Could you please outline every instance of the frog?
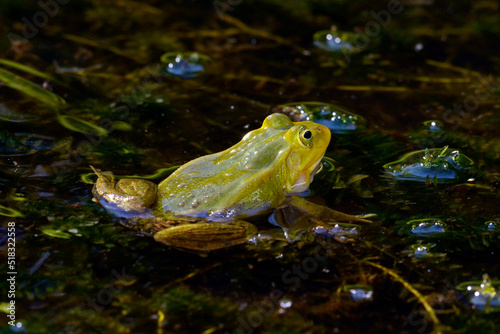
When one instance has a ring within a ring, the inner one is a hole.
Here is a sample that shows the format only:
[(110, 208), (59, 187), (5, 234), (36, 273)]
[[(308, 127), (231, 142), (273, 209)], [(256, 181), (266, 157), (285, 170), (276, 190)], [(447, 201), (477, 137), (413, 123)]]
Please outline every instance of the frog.
[(349, 215), (309, 201), (303, 197), (314, 177), (323, 167), (322, 161), (331, 139), (330, 130), (323, 125), (309, 121), (292, 122), (285, 114), (275, 113), (265, 118), (260, 128), (248, 132), (238, 143), (220, 152), (199, 157), (183, 165), (157, 185), (145, 179), (122, 178), (116, 182), (113, 173), (100, 171), (91, 166), (97, 176), (93, 189), (94, 200), (98, 202), (106, 209), (121, 219), (124, 224), (137, 230), (142, 234), (152, 236), (158, 242), (178, 249), (199, 252), (209, 252), (245, 243), (258, 233), (257, 227), (250, 221), (257, 217), (270, 214), (284, 208), (292, 208), (315, 221), (345, 221), (371, 223), (362, 216)]

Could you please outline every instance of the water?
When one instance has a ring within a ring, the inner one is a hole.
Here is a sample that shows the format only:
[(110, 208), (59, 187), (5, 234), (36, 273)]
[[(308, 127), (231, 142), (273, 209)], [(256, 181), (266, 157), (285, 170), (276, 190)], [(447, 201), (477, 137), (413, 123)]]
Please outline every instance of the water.
[[(318, 333), (334, 331), (346, 333), (430, 332), (434, 328), (450, 328), (455, 331), (485, 333), (496, 332), (494, 312), (458, 288), (463, 281), (479, 287), (486, 272), (494, 286), (499, 279), (498, 181), (500, 153), (498, 99), (498, 9), (493, 2), (402, 3), (401, 12), (388, 7), (388, 2), (334, 2), (234, 1), (161, 3), (152, 1), (71, 2), (49, 10), (35, 1), (0, 2), (1, 58), (16, 62), (0, 62), (3, 83), (0, 87), (0, 205), (2, 258), (0, 270), (5, 273), (15, 270), (15, 325), (2, 320), (0, 332), (93, 333), (287, 332)], [(325, 168), (316, 176), (309, 193), (310, 201), (352, 214), (375, 213), (374, 223), (335, 227), (335, 223), (303, 221), (291, 239), (264, 217), (251, 221), (260, 228), (254, 242), (202, 256), (169, 248), (148, 237), (148, 231), (132, 230), (92, 200), (92, 172), (89, 165), (125, 177), (141, 176), (158, 183), (176, 167), (199, 156), (227, 149), (256, 127), (275, 107), (299, 101), (316, 101), (361, 115), (363, 122), (348, 125), (346, 132), (334, 133), (325, 158), (335, 168)], [(431, 182), (435, 174), (419, 174), (419, 182), (384, 177), (384, 166), (411, 152), (447, 148), (474, 162), (474, 169), (448, 168), (450, 182)], [(162, 56), (167, 53), (207, 56), (210, 61), (185, 71), (167, 74)], [(332, 30), (349, 34), (351, 46), (331, 52), (315, 46), (315, 32)], [(9, 232), (16, 235), (15, 268), (8, 269)], [(412, 226), (408, 222), (435, 216), (444, 226)], [(7, 316), (10, 284), (3, 284), (1, 311)]]

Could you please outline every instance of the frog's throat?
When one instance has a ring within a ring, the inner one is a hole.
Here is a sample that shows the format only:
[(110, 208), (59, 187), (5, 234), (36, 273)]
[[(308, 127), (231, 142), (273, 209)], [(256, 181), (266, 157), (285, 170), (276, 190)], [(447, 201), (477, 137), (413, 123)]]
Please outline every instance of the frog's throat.
[(308, 189), (311, 182), (313, 181), (314, 177), (323, 167), (321, 162), (324, 154), (318, 158), (311, 166), (311, 168), (306, 169), (301, 173), (298, 174), (298, 178), (292, 186), (292, 193), (299, 193), (304, 192)]

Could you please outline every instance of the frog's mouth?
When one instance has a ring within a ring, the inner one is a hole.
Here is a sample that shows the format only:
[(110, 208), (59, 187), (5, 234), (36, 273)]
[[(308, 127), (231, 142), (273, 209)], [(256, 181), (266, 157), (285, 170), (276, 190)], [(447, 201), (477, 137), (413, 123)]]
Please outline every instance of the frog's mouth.
[[(304, 170), (304, 172), (298, 174), (298, 178), (292, 186), (292, 193), (299, 193), (304, 192), (308, 189), (310, 184), (313, 180), (315, 175), (321, 171), (323, 167), (322, 162), (323, 155), (318, 158), (311, 166), (312, 168)], [(307, 172), (308, 170), (312, 171), (308, 174)]]

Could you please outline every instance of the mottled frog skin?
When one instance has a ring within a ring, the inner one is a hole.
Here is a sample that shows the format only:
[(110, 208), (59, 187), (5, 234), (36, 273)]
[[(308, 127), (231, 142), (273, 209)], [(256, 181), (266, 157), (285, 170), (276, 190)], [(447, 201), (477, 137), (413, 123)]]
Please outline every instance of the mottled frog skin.
[(198, 251), (209, 251), (245, 242), (257, 229), (243, 219), (270, 213), (274, 209), (289, 205), (319, 219), (334, 220), (367, 221), (358, 217), (348, 215), (308, 202), (296, 195), (307, 190), (315, 175), (321, 168), (321, 160), (328, 146), (331, 136), (329, 129), (312, 121), (293, 122), (284, 114), (272, 114), (265, 119), (261, 127), (246, 134), (240, 142), (221, 152), (201, 157), (186, 163), (158, 185), (142, 179), (122, 179), (115, 183), (112, 174), (95, 171), (98, 177), (93, 190), (95, 198), (107, 209), (119, 217), (128, 219), (131, 226), (154, 235), (156, 240), (174, 247)]

